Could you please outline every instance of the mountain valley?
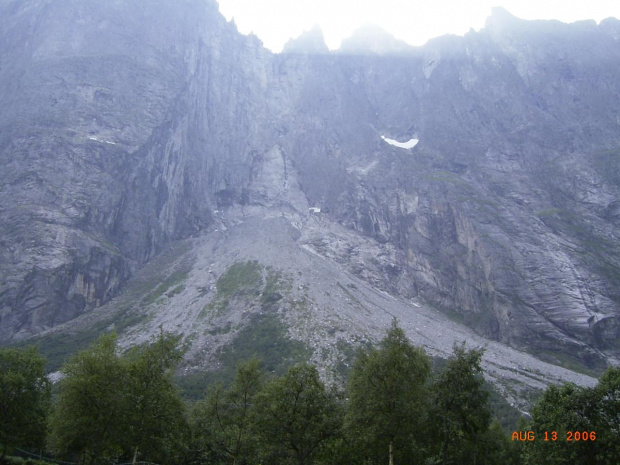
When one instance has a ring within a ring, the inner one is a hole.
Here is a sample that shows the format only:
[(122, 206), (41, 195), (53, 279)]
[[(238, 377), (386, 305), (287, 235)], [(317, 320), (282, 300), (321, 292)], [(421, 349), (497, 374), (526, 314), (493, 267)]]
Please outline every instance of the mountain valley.
[(93, 0), (0, 0), (0, 324), (2, 344), (38, 343), (55, 372), (67, 355), (90, 344), (101, 332), (116, 330), (124, 348), (148, 341), (162, 329), (182, 334), (187, 354), (181, 368), (186, 375), (230, 366), (230, 353), (252, 354), (253, 332), (273, 341), (259, 342), (274, 370), (300, 360), (313, 360), (326, 380), (343, 381), (356, 347), (378, 341), (395, 317), (413, 342), (439, 358), (448, 356), (456, 342), (485, 348), (485, 373), (511, 402), (526, 410), (528, 393), (562, 380), (590, 386), (606, 367), (620, 362), (620, 21), (584, 22), (524, 21), (496, 8), (482, 31), (437, 38), (418, 48), (386, 39), (375, 50), (352, 38), (341, 51), (328, 52), (316, 30), (289, 43), (282, 54), (271, 54), (255, 36), (243, 36), (220, 15), (214, 0), (159, 1), (156, 8), (131, 0), (102, 4)]

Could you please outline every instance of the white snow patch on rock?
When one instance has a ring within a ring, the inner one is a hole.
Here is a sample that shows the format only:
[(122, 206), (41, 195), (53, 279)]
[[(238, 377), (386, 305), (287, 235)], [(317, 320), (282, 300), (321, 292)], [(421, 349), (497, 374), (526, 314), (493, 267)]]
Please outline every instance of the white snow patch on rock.
[(103, 140), (99, 139), (96, 137), (90, 136), (89, 139), (90, 140), (113, 145), (116, 145), (116, 143), (111, 141)]
[(385, 142), (389, 144), (397, 147), (406, 149), (410, 149), (416, 146), (419, 141), (418, 139), (413, 138), (406, 142), (399, 142), (395, 140), (384, 137), (386, 136), (381, 136), (381, 137)]

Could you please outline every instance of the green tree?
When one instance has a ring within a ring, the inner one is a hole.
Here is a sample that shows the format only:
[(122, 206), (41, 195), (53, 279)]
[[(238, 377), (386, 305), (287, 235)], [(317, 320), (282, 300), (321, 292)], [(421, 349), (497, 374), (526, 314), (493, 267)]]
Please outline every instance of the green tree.
[(257, 447), (256, 441), (252, 429), (252, 411), (254, 398), (261, 388), (263, 383), (263, 376), (258, 359), (252, 359), (246, 362), (239, 363), (233, 385), (225, 389), (220, 384), (210, 389), (204, 402), (197, 404), (194, 415), (193, 426), (197, 440), (197, 449), (205, 451), (211, 451), (215, 456), (226, 457), (228, 462), (237, 465), (241, 463), (248, 463)]
[[(617, 441), (620, 436), (620, 368), (611, 367), (603, 374), (595, 388), (583, 388), (570, 383), (559, 386), (549, 386), (532, 410), (532, 418), (529, 427), (535, 434), (535, 441), (523, 445), (524, 459), (527, 464), (534, 464), (543, 461), (551, 465), (569, 463), (579, 465), (601, 464), (608, 465), (620, 463), (620, 446)], [(553, 441), (551, 436), (554, 431), (558, 439)]]
[(534, 440), (523, 445), (525, 464), (535, 464), (543, 462), (550, 465), (557, 465), (569, 463), (577, 465), (582, 464), (594, 464), (605, 463), (598, 460), (596, 450), (599, 446), (596, 441), (567, 441), (569, 432), (593, 432), (600, 434), (596, 429), (597, 401), (594, 390), (580, 387), (568, 382), (561, 386), (551, 385), (532, 409), (532, 419), (528, 429), (534, 432)]
[(420, 444), (416, 435), (425, 416), (424, 400), (425, 392), (424, 387), (430, 371), (430, 360), (422, 349), (413, 347), (395, 319), (385, 338), (381, 341), (378, 349), (373, 348), (359, 351), (349, 378), (348, 389), (349, 406), (346, 418), (346, 425), (350, 438), (369, 454), (371, 459), (383, 463), (383, 458), (387, 458), (390, 464), (394, 464), (394, 457), (400, 457), (404, 460), (413, 461), (417, 453), (414, 446)]
[(477, 454), (475, 458), (475, 464), (483, 465), (487, 464), (492, 465), (521, 465), (519, 444), (511, 441), (510, 436), (505, 432), (497, 419), (494, 419), (490, 425), (487, 431), (479, 435), (476, 439)]
[(601, 377), (597, 386), (594, 391), (594, 395), (596, 399), (596, 416), (594, 422), (594, 426), (598, 435), (597, 442), (597, 457), (601, 464), (620, 464), (620, 443), (618, 439), (620, 436), (620, 367), (611, 367)]
[(46, 417), (49, 405), (50, 395), (50, 386), (44, 371), (45, 361), (38, 353), (36, 346), (24, 349), (0, 349), (0, 443), (2, 450), (0, 462), (4, 462), (7, 451), (12, 447), (18, 445), (40, 447), (44, 444)]
[(179, 337), (162, 333), (153, 343), (135, 348), (128, 353), (126, 397), (128, 405), (125, 413), (128, 424), (128, 429), (125, 442), (133, 452), (133, 464), (139, 456), (150, 461), (164, 462), (173, 458), (187, 427), (184, 411), (185, 406), (172, 379), (173, 372), (183, 355), (178, 349)]
[(61, 370), (63, 377), (59, 384), (59, 394), (50, 417), (50, 432), (48, 438), (49, 449), (55, 454), (76, 456), (79, 462), (92, 464), (103, 459), (114, 459), (122, 455), (122, 446), (128, 433), (126, 418), (128, 405), (125, 393), (127, 388), (127, 365), (116, 353), (116, 334), (100, 336), (91, 348), (80, 352), (66, 363)]
[(266, 462), (279, 464), (292, 463), (303, 465), (311, 463), (324, 444), (335, 433), (337, 426), (334, 413), (335, 409), (334, 399), (326, 390), (315, 367), (307, 364), (300, 364), (290, 368), (285, 375), (268, 383), (255, 397), (255, 430), (261, 441)]
[(432, 386), (433, 400), (433, 406), (431, 412), (431, 430), (435, 436), (434, 445), (437, 449), (434, 454), (442, 464), (456, 464), (481, 463), (479, 446), (483, 443), (483, 435), (487, 434), (490, 423), (490, 414), (487, 403), (488, 393), (484, 388), (484, 380), (482, 374), (481, 361), (483, 350), (466, 350), (464, 345), (454, 345), (452, 356)]
[(48, 445), (51, 451), (60, 455), (74, 455), (80, 463), (91, 464), (110, 461), (125, 456), (133, 456), (134, 463), (138, 456), (148, 459), (174, 463), (173, 453), (177, 442), (181, 439), (185, 431), (184, 405), (172, 381), (172, 371), (180, 359), (180, 354), (176, 348), (179, 338), (161, 334), (159, 339), (151, 344), (133, 349), (125, 357), (117, 353), (116, 334), (102, 336), (88, 349), (77, 354), (63, 366), (58, 398), (50, 415)]

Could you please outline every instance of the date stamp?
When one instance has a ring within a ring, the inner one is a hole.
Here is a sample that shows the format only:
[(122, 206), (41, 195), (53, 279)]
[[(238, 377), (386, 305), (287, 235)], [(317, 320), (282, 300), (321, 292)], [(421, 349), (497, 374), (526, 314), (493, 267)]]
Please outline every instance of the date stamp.
[(564, 440), (567, 442), (571, 442), (596, 441), (596, 432), (592, 431), (569, 431), (565, 432), (565, 437), (555, 431), (544, 431), (540, 432), (528, 431), (514, 431), (511, 436), (513, 442), (514, 441), (526, 442), (539, 441), (554, 442), (560, 440)]

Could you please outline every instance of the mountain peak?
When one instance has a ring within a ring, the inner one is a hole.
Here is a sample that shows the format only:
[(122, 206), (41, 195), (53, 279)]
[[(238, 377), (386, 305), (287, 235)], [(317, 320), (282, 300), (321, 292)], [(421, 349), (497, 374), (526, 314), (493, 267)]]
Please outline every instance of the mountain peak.
[(500, 6), (495, 6), (497, 7), (492, 7), (491, 12), (491, 18), (492, 18), (505, 21), (513, 21), (519, 18), (515, 17), (517, 16), (512, 15), (509, 11), (504, 8)]
[(396, 38), (391, 34), (376, 24), (367, 24), (354, 31), (351, 37), (343, 40), (338, 52), (348, 54), (376, 54), (380, 55), (393, 54), (400, 54), (410, 52), (414, 47)]
[(501, 29), (512, 26), (517, 23), (519, 19), (504, 8), (499, 6), (491, 8), (491, 15), (487, 19), (485, 25), (486, 28), (495, 29)]
[(326, 44), (322, 30), (317, 24), (312, 29), (305, 31), (295, 39), (290, 39), (283, 47), (282, 53), (289, 54), (322, 54), (329, 53), (329, 50)]

